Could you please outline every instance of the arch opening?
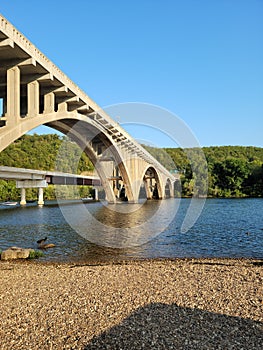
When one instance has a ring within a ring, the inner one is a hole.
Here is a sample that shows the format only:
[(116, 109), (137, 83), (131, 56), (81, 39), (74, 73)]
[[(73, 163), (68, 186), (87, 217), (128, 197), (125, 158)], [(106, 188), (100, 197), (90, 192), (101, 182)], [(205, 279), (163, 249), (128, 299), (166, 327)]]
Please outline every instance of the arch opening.
[(167, 179), (165, 186), (165, 198), (169, 198), (173, 197), (173, 188), (172, 183), (170, 179)]
[(162, 199), (162, 195), (161, 186), (160, 182), (159, 177), (156, 171), (153, 167), (149, 167), (146, 171), (143, 177), (144, 188), (146, 195), (147, 199)]
[[(46, 115), (42, 115), (36, 118), (29, 119), (27, 118), (21, 119), (19, 125), (15, 125), (5, 133), (3, 133), (1, 140), (1, 150), (3, 150), (16, 140), (31, 130), (39, 126), (44, 125), (58, 131), (67, 136), (79, 146), (82, 151), (86, 154), (94, 166), (97, 174), (101, 180), (102, 187), (105, 192), (105, 199), (109, 202), (115, 202), (122, 198), (129, 200), (134, 201), (134, 197), (128, 172), (122, 158), (121, 150), (114, 143), (107, 131), (93, 123), (92, 119), (75, 112), (65, 114), (57, 113)], [(77, 171), (79, 158), (78, 156), (72, 172)], [(123, 188), (122, 192), (117, 194), (117, 198), (113, 191), (116, 187), (120, 190)], [(125, 188), (125, 196), (122, 195)]]
[(122, 157), (119, 151), (107, 135), (94, 126), (83, 121), (67, 120), (61, 120), (45, 124), (48, 126), (57, 130), (66, 135), (77, 144), (80, 148), (88, 157), (94, 166), (96, 173), (101, 179), (102, 186), (105, 193), (103, 196), (103, 191), (100, 191), (99, 199), (105, 200), (111, 203), (118, 201), (124, 201), (133, 200), (133, 194), (130, 189), (131, 188), (129, 180), (128, 172), (122, 159)]

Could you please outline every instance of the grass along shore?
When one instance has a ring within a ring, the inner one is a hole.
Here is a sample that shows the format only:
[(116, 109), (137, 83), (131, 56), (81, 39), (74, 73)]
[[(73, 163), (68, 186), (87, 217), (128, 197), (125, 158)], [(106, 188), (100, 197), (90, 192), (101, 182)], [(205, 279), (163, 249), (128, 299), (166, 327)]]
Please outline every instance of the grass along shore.
[(27, 349), (166, 349), (261, 349), (263, 342), (263, 264), (261, 260), (237, 259), (175, 259), (173, 260), (152, 260), (123, 262), (118, 264), (107, 264), (89, 265), (40, 263), (36, 261), (18, 262), (0, 262), (0, 350)]

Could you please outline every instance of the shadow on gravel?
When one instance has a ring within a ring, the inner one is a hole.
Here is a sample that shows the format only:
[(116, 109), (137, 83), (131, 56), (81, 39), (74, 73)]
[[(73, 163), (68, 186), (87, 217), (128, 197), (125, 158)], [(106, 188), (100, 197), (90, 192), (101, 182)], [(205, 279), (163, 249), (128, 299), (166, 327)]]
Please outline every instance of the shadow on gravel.
[(176, 305), (177, 304), (168, 305), (160, 303), (155, 303), (139, 309), (126, 318), (122, 323), (95, 337), (85, 346), (84, 350), (99, 349), (123, 350), (158, 349), (168, 350), (169, 349), (182, 349), (186, 350), (194, 349), (198, 350), (213, 349), (234, 349), (238, 350), (243, 349), (255, 350), (263, 348), (263, 323), (237, 317), (233, 317), (209, 312), (198, 309), (183, 308)]

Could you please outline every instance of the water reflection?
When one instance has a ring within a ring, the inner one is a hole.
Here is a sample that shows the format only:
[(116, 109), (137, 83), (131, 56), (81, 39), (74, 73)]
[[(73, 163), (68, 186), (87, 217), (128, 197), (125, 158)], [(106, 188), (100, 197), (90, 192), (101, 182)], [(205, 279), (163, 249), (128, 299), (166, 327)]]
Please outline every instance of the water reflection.
[(179, 200), (174, 200), (156, 201), (152, 201), (146, 202), (142, 205), (134, 204), (123, 204), (127, 211), (121, 213), (113, 209), (118, 205), (110, 205), (107, 207), (100, 204), (93, 206), (82, 204), (78, 205), (78, 210), (73, 212), (69, 207), (60, 206), (61, 212), (68, 223), (76, 232), (89, 241), (98, 245), (115, 248), (128, 248), (144, 244), (157, 236), (168, 227), (173, 220), (177, 212), (179, 205)]
[[(160, 201), (150, 201), (143, 204), (144, 205), (136, 204), (130, 204), (126, 203), (120, 204), (111, 204), (107, 206), (100, 207), (97, 211), (92, 213), (96, 219), (106, 226), (111, 226), (117, 228), (131, 228), (137, 226), (150, 219), (157, 214), (158, 210), (160, 207)], [(119, 208), (123, 208), (121, 213)]]
[[(66, 206), (62, 209), (57, 205), (40, 207), (30, 205), (24, 208), (20, 207), (0, 210), (0, 250), (12, 246), (31, 247), (37, 249), (36, 241), (41, 238), (47, 236), (48, 242), (56, 244), (55, 248), (45, 251), (45, 256), (40, 260), (55, 261), (82, 261), (86, 262), (101, 261), (108, 261), (139, 258), (169, 257), (234, 257), (263, 258), (263, 199), (242, 199), (238, 200), (224, 199), (211, 199), (207, 200), (202, 214), (194, 226), (186, 234), (180, 230), (190, 203), (189, 199), (176, 200), (170, 199), (163, 201), (150, 201), (134, 211), (122, 214), (104, 206), (100, 203), (85, 204), (81, 203)], [(81, 235), (67, 222), (62, 214), (62, 210), (71, 215), (74, 225), (80, 230)], [(87, 236), (83, 238), (83, 232)], [(115, 247), (111, 246), (114, 241)]]

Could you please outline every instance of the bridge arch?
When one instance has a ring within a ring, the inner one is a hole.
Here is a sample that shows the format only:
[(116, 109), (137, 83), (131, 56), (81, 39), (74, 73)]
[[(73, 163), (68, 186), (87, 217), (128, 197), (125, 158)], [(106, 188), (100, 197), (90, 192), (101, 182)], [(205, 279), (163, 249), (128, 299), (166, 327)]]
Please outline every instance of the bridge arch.
[(156, 169), (151, 165), (144, 169), (141, 179), (141, 185), (143, 182), (145, 190), (147, 199), (162, 199), (162, 193), (163, 193), (162, 189), (162, 185), (161, 178), (158, 173)]
[(1, 62), (0, 79), (0, 98), (2, 102), (2, 116), (0, 116), (0, 151), (29, 131), (41, 125), (46, 125), (70, 136), (86, 153), (97, 169), (109, 201), (116, 201), (116, 195), (113, 190), (113, 183), (112, 174), (106, 162), (108, 150), (113, 161), (116, 174), (115, 178), (116, 184), (120, 179), (125, 186), (125, 193), (129, 201), (137, 202), (139, 197), (140, 183), (144, 181), (145, 174), (149, 173), (153, 174), (152, 180), (156, 185), (156, 190), (151, 192), (151, 196), (164, 198), (164, 179), (169, 178), (175, 182), (175, 178), (166, 169), (88, 96), (10, 23), (0, 15), (0, 58)]
[[(89, 118), (76, 112), (64, 113), (61, 113), (56, 112), (49, 115), (40, 115), (33, 118), (27, 117), (21, 120), (19, 125), (14, 125), (6, 131), (6, 132), (1, 138), (0, 152), (7, 147), (17, 139), (38, 126), (45, 125), (58, 131), (66, 135), (78, 145), (83, 152), (89, 157), (101, 179), (102, 185), (105, 191), (107, 201), (112, 202), (116, 202), (116, 196), (114, 192), (113, 184), (111, 179), (112, 175), (111, 169), (113, 168), (108, 165), (111, 157), (111, 164), (115, 169), (118, 168), (119, 178), (125, 185), (125, 190), (128, 201), (136, 201), (132, 189), (129, 174), (121, 153), (114, 143), (106, 133), (94, 123), (90, 122)], [(98, 145), (100, 145), (100, 150), (98, 153)], [(104, 155), (105, 161), (101, 161)]]

